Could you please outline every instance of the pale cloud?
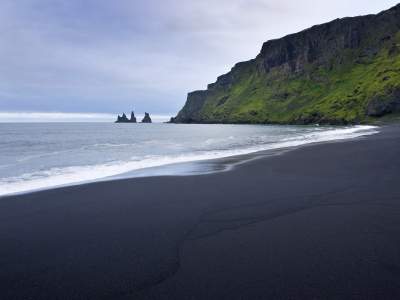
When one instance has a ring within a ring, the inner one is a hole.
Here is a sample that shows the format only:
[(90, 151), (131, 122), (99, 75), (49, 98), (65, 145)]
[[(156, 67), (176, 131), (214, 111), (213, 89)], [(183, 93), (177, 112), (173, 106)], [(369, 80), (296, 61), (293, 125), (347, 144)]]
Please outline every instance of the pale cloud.
[[(45, 122), (112, 122), (116, 120), (115, 114), (97, 113), (75, 113), (53, 112), (0, 112), (0, 123), (9, 123), (15, 122), (22, 123), (27, 122), (32, 123), (36, 122), (40, 123)], [(153, 123), (165, 122), (169, 120), (169, 116), (165, 115), (151, 115)], [(144, 117), (144, 113), (135, 114), (139, 121)]]
[(83, 1), (73, 0), (3, 0), (0, 4), (0, 33), (2, 37), (0, 44), (0, 110), (36, 110), (117, 112), (133, 108), (161, 113), (175, 113), (184, 103), (187, 92), (196, 89), (203, 89), (219, 75), (228, 71), (236, 62), (253, 58), (266, 40), (280, 37), (338, 17), (375, 13), (395, 5), (397, 1), (385, 0), (381, 1), (341, 0), (336, 1), (286, 0), (214, 0), (192, 1), (176, 0), (120, 1), (92, 0)]

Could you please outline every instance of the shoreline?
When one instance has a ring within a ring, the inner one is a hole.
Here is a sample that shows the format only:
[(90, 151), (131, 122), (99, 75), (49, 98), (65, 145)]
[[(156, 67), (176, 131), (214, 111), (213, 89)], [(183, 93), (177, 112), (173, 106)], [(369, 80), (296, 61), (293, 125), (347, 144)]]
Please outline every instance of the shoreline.
[(381, 133), (365, 138), (336, 143), (325, 143), (299, 148), (281, 155), (271, 156), (249, 161), (227, 172), (188, 176), (143, 177), (75, 186), (3, 198), (0, 202), (0, 233), (2, 244), (0, 251), (0, 296), (5, 299), (256, 299), (264, 298), (283, 299), (394, 299), (400, 296), (398, 281), (400, 266), (400, 188), (398, 184), (400, 135), (400, 125), (382, 128)]
[[(46, 186), (4, 194), (0, 194), (0, 200), (7, 197), (40, 192), (50, 190), (103, 182), (146, 177), (171, 176), (184, 176), (208, 174), (217, 172), (228, 171), (236, 165), (251, 160), (268, 155), (274, 155), (310, 145), (316, 145), (322, 143), (339, 142), (351, 140), (376, 134), (379, 134), (381, 129), (386, 126), (359, 125), (348, 127), (337, 127), (322, 133), (338, 130), (354, 130), (363, 127), (359, 130), (367, 130), (368, 126), (371, 132), (352, 137), (348, 137), (345, 133), (334, 138), (327, 138), (315, 141), (310, 141), (302, 142), (298, 141), (286, 146), (285, 144), (293, 142), (280, 141), (270, 145), (268, 149), (254, 150), (248, 149), (244, 151), (246, 153), (210, 158), (205, 158), (195, 159), (179, 162), (173, 162), (161, 165), (136, 169), (109, 176), (102, 177), (86, 180)], [(240, 152), (244, 150), (234, 149), (232, 151)], [(356, 134), (356, 130), (350, 134)], [(177, 171), (180, 167), (181, 171)]]

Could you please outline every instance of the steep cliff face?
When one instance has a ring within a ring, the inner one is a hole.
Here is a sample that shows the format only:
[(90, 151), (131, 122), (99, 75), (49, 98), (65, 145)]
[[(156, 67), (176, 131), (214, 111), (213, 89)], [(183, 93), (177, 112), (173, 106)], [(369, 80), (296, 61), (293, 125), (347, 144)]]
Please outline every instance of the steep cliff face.
[(186, 104), (172, 121), (178, 123), (277, 123), (298, 124), (321, 123), (338, 124), (367, 122), (374, 118), (400, 110), (400, 4), (393, 8), (376, 15), (339, 19), (279, 39), (266, 42), (262, 47), (260, 54), (253, 60), (236, 64), (229, 73), (219, 77), (215, 83), (208, 85), (207, 90), (189, 93)]

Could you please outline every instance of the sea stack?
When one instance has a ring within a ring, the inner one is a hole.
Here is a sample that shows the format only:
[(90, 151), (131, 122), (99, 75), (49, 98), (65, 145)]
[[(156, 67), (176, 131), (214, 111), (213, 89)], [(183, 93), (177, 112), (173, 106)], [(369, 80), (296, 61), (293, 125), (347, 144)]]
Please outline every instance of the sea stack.
[(145, 115), (143, 119), (142, 118), (142, 123), (152, 123), (152, 121), (150, 117), (149, 113), (145, 112)]
[(132, 111), (131, 114), (130, 122), (132, 123), (136, 123), (137, 122), (136, 118), (134, 114), (134, 111)]
[(122, 123), (129, 122), (129, 120), (125, 114), (124, 112), (122, 115), (123, 116), (120, 116), (118, 115), (116, 123)]
[(132, 118), (128, 119), (124, 112), (123, 114), (122, 115), (121, 117), (119, 114), (115, 123), (137, 123), (137, 121), (133, 111), (131, 113), (131, 117)]

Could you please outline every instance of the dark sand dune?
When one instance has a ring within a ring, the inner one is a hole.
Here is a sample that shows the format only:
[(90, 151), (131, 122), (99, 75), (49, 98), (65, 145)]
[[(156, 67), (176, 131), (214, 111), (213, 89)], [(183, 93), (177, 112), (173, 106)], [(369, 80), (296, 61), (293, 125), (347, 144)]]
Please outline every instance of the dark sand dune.
[(97, 183), (58, 189), (0, 199), (0, 299), (302, 299), (400, 299), (400, 126), (385, 127), (380, 134), (351, 141), (308, 146), (280, 155), (253, 160), (227, 172), (196, 176), (143, 178)]

